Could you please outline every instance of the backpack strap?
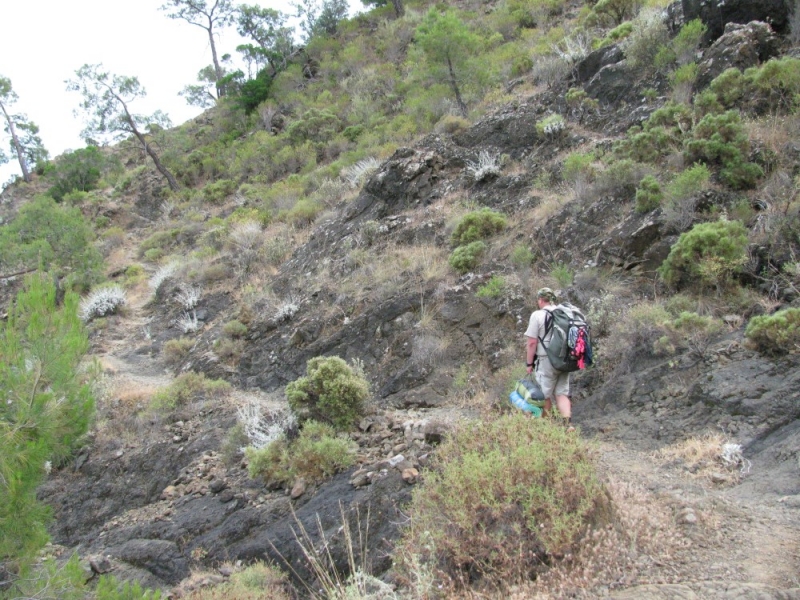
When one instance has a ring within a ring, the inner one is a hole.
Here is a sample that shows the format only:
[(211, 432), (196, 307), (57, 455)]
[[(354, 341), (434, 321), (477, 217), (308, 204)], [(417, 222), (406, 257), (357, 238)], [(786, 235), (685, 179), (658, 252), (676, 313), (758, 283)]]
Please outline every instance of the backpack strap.
[(554, 320), (551, 310), (543, 309), (546, 313), (545, 318), (544, 328), (544, 332), (543, 336), (538, 336), (539, 342), (546, 351), (547, 347), (544, 342), (544, 339), (552, 329)]

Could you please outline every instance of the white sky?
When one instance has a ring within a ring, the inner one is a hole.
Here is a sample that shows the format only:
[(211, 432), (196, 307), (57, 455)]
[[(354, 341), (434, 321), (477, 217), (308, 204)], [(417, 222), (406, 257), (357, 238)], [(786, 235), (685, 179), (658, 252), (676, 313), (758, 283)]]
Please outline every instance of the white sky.
[[(13, 107), (15, 112), (24, 112), (39, 128), (41, 137), (52, 158), (66, 151), (85, 147), (80, 133), (85, 124), (72, 115), (80, 100), (79, 93), (66, 91), (65, 80), (74, 78), (76, 70), (86, 63), (100, 63), (113, 74), (138, 77), (148, 96), (135, 101), (131, 108), (137, 113), (150, 114), (160, 109), (169, 115), (175, 126), (201, 113), (198, 108), (189, 106), (177, 93), (188, 84), (195, 84), (198, 70), (212, 62), (206, 31), (185, 21), (169, 19), (159, 8), (165, 0), (0, 0), (0, 74), (10, 79), (19, 99)], [(236, 58), (235, 47), (242, 42), (232, 27), (221, 31), (216, 45), (219, 55), (229, 53)], [(243, 0), (243, 4), (255, 4), (276, 9), (288, 14), (294, 12), (288, 0)], [(12, 154), (10, 163), (0, 166), (0, 186), (14, 174), (21, 174), (16, 157)], [(0, 142), (7, 153), (7, 138), (0, 123)], [(362, 6), (359, 0), (350, 0), (351, 10)]]

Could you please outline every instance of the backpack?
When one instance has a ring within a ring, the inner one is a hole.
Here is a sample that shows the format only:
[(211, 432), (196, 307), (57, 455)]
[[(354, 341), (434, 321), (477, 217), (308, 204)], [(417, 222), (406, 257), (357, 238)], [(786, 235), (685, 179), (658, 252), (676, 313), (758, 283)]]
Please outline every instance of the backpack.
[[(545, 348), (549, 360), (554, 369), (564, 372), (571, 372), (584, 369), (593, 363), (590, 328), (582, 312), (577, 307), (565, 302), (548, 311), (545, 317), (545, 334), (538, 340)], [(552, 335), (549, 344), (545, 346), (543, 340), (552, 330)]]

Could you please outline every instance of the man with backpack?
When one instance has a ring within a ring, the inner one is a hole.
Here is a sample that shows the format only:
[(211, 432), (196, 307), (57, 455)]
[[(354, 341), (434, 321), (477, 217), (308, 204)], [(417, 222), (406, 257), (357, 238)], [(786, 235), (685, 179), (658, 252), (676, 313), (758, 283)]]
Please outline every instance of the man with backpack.
[(554, 335), (553, 318), (552, 312), (555, 308), (556, 296), (552, 289), (546, 287), (540, 289), (537, 293), (537, 301), (538, 309), (532, 313), (525, 335), (527, 339), (526, 367), (529, 374), (535, 369), (536, 379), (546, 399), (545, 408), (545, 415), (550, 412), (554, 398), (559, 412), (567, 423), (569, 430), (575, 430), (570, 424), (571, 414), (571, 404), (569, 396), (569, 371), (562, 371), (555, 369), (548, 355), (548, 346), (552, 343)]

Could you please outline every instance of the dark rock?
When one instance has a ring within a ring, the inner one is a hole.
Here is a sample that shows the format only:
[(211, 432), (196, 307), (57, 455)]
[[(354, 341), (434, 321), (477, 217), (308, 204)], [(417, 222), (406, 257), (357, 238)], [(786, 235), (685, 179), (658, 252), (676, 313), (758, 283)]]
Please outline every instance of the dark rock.
[(635, 100), (631, 95), (633, 91), (632, 81), (634, 77), (626, 62), (622, 61), (602, 67), (591, 79), (586, 85), (585, 89), (588, 95), (598, 100), (603, 105), (609, 105), (624, 99)]
[(222, 491), (227, 488), (227, 483), (222, 479), (213, 479), (209, 485), (209, 489), (212, 493), (216, 494)]
[(113, 568), (111, 562), (107, 556), (97, 555), (99, 556), (91, 556), (88, 558), (90, 567), (93, 572), (99, 574), (104, 574), (110, 572)]
[(733, 67), (744, 70), (767, 60), (778, 54), (779, 48), (778, 39), (768, 24), (761, 22), (751, 22), (745, 25), (730, 23), (725, 26), (724, 34), (718, 39), (704, 52), (702, 61), (698, 64), (698, 73), (695, 84), (695, 90), (701, 90), (709, 85), (711, 81), (727, 69)]
[(110, 553), (116, 558), (135, 566), (147, 570), (167, 583), (173, 585), (189, 575), (189, 564), (174, 542), (154, 539), (132, 539), (117, 547), (110, 549)]
[(577, 83), (584, 83), (588, 81), (593, 77), (604, 67), (621, 62), (624, 58), (624, 54), (619, 45), (615, 44), (595, 50), (575, 66), (575, 74)]
[(704, 40), (706, 44), (711, 42), (722, 36), (728, 23), (746, 24), (752, 21), (762, 21), (770, 24), (775, 31), (782, 34), (788, 30), (790, 9), (791, 3), (783, 0), (682, 0), (684, 19), (686, 23), (699, 17), (708, 29)]

